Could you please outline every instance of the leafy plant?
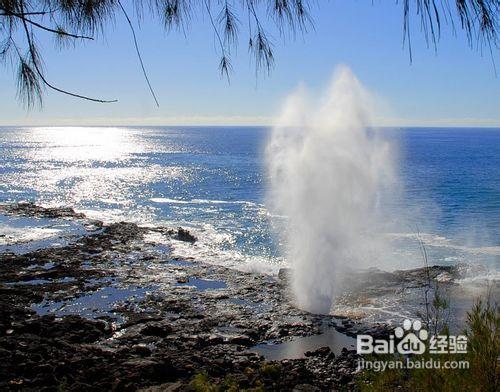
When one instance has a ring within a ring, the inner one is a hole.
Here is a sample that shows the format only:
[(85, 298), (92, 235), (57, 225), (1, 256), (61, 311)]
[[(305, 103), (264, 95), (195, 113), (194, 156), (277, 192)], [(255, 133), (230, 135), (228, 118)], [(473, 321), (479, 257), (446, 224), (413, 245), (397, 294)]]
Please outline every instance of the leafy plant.
[[(394, 390), (403, 391), (478, 391), (491, 392), (499, 390), (499, 374), (498, 359), (500, 355), (499, 329), (500, 325), (500, 311), (497, 304), (491, 302), (490, 298), (485, 300), (480, 298), (468, 313), (467, 324), (465, 334), (468, 338), (467, 352), (462, 354), (447, 353), (443, 354), (430, 354), (428, 349), (424, 355), (410, 357), (409, 361), (413, 362), (414, 367), (410, 369), (388, 369), (382, 372), (366, 371), (359, 376), (359, 386), (362, 391), (390, 391)], [(439, 361), (442, 366), (438, 368), (417, 368), (416, 362)], [(442, 365), (451, 361), (463, 364), (464, 368), (450, 369), (446, 368)], [(375, 359), (389, 361), (401, 360), (401, 356), (393, 355), (387, 355)], [(448, 331), (446, 325), (444, 331)]]
[[(314, 27), (310, 11), (311, 0), (160, 0), (134, 0), (126, 2), (118, 0), (0, 0), (0, 62), (18, 65), (18, 96), (28, 108), (41, 103), (43, 87), (74, 97), (101, 103), (116, 102), (73, 92), (59, 87), (49, 80), (42, 66), (42, 60), (38, 53), (38, 38), (44, 34), (54, 37), (58, 47), (93, 40), (118, 18), (124, 18), (131, 29), (131, 39), (148, 87), (156, 103), (158, 102), (145, 68), (139, 48), (135, 27), (147, 16), (160, 22), (166, 30), (177, 29), (185, 33), (190, 22), (199, 15), (211, 23), (220, 57), (219, 68), (221, 74), (229, 77), (232, 56), (243, 30), (247, 38), (248, 48), (255, 58), (255, 67), (269, 73), (274, 63), (272, 31), (284, 38), (306, 32)], [(499, 0), (402, 0), (404, 38), (408, 45), (411, 60), (411, 48), (410, 19), (414, 14), (419, 19), (422, 31), (427, 41), (436, 47), (441, 33), (442, 21), (449, 23), (455, 32), (455, 24), (465, 31), (469, 45), (491, 50), (498, 47), (498, 22)]]

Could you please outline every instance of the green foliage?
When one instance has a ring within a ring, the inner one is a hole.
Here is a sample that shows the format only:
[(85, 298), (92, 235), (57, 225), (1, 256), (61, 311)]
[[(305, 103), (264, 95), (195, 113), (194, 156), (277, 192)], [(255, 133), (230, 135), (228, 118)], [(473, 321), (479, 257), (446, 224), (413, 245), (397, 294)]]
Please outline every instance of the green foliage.
[[(193, 18), (201, 14), (204, 20), (210, 21), (216, 40), (220, 56), (219, 68), (221, 73), (229, 78), (232, 49), (236, 48), (242, 26), (246, 27), (248, 48), (254, 56), (257, 68), (270, 71), (274, 62), (272, 39), (268, 31), (273, 28), (284, 37), (290, 30), (294, 36), (297, 31), (304, 33), (313, 24), (309, 14), (309, 0), (278, 1), (270, 0), (225, 0), (221, 1), (203, 0), (135, 0), (127, 2), (118, 0), (39, 0), (35, 1), (17, 0), (0, 0), (0, 60), (9, 60), (6, 64), (25, 62), (19, 66), (24, 71), (18, 75), (20, 88), (18, 89), (19, 97), (28, 108), (32, 107), (34, 102), (41, 100), (42, 89), (37, 87), (42, 85), (58, 92), (79, 98), (104, 103), (113, 101), (98, 99), (68, 91), (57, 87), (48, 81), (42, 69), (40, 59), (35, 58), (34, 52), (37, 47), (37, 37), (43, 33), (51, 34), (59, 47), (66, 45), (69, 39), (75, 41), (92, 40), (104, 32), (106, 27), (120, 17), (127, 21), (132, 32), (132, 38), (142, 71), (154, 99), (158, 103), (145, 69), (138, 46), (134, 25), (139, 24), (148, 12), (150, 18), (158, 20), (167, 30), (178, 29), (184, 32)], [(29, 62), (24, 60), (20, 53), (29, 52)], [(30, 68), (25, 67), (30, 62)]]
[[(280, 37), (296, 36), (297, 32), (304, 33), (314, 26), (310, 14), (310, 0), (134, 0), (126, 3), (119, 0), (0, 0), (0, 60), (8, 64), (20, 64), (18, 97), (29, 107), (40, 100), (43, 92), (41, 85), (58, 92), (79, 98), (103, 103), (115, 101), (98, 99), (59, 88), (48, 81), (42, 68), (41, 58), (36, 55), (38, 36), (42, 34), (52, 35), (60, 48), (70, 42), (93, 40), (105, 31), (106, 27), (119, 18), (125, 18), (129, 23), (137, 56), (152, 95), (156, 99), (139, 52), (134, 26), (145, 18), (146, 12), (151, 19), (157, 19), (167, 30), (176, 29), (186, 32), (186, 27), (198, 14), (212, 25), (220, 56), (219, 67), (221, 74), (228, 76), (231, 69), (231, 56), (239, 41), (242, 29), (247, 38), (249, 51), (254, 55), (256, 68), (269, 72), (273, 66), (274, 60), (272, 33), (274, 29)], [(439, 39), (442, 20), (450, 21), (454, 29), (455, 24), (465, 30), (471, 47), (477, 43), (481, 49), (484, 43), (489, 49), (498, 47), (498, 19), (500, 3), (496, 0), (407, 0), (402, 2), (404, 13), (404, 36), (410, 42), (410, 16), (417, 14), (426, 39), (436, 44)], [(28, 60), (22, 55), (27, 52), (29, 56)]]
[(500, 341), (499, 337), (500, 323), (500, 310), (495, 302), (493, 306), (489, 300), (485, 301), (479, 300), (468, 314), (468, 323), (469, 329), (466, 333), (468, 337), (468, 357), (471, 361), (471, 369), (469, 381), (472, 384), (488, 386), (490, 388), (478, 389), (479, 390), (497, 391), (499, 387), (499, 375), (500, 369), (498, 365), (498, 361), (500, 356)]
[[(499, 390), (499, 373), (498, 360), (500, 353), (499, 329), (500, 325), (500, 311), (497, 305), (488, 300), (479, 299), (468, 314), (467, 325), (465, 333), (468, 338), (467, 353), (461, 354), (448, 353), (444, 354), (430, 354), (428, 349), (424, 355), (414, 356), (409, 359), (414, 363), (424, 361), (440, 361), (442, 367), (438, 369), (419, 368), (407, 369), (388, 369), (380, 372), (366, 371), (359, 376), (359, 386), (362, 391), (390, 391), (394, 390), (403, 391), (484, 391), (491, 392)], [(443, 364), (448, 361), (468, 361), (468, 368), (456, 369), (444, 369)], [(401, 358), (395, 355), (387, 355), (369, 358), (373, 360), (393, 361)], [(447, 333), (446, 325), (441, 332), (442, 335)], [(443, 306), (444, 302), (438, 305)]]
[(256, 386), (249, 388), (245, 388), (241, 386), (235, 378), (230, 375), (227, 376), (218, 382), (210, 378), (207, 373), (203, 372), (197, 374), (190, 383), (190, 387), (197, 392), (264, 392), (265, 390), (257, 381)]
[(448, 320), (449, 302), (446, 296), (442, 291), (441, 287), (439, 286), (438, 282), (434, 282), (433, 294), (434, 294), (433, 298), (428, 308), (428, 314), (424, 320), (424, 324), (429, 332), (434, 335), (441, 334), (448, 335), (448, 328), (447, 324)]
[(261, 366), (260, 371), (263, 377), (269, 378), (272, 379), (278, 379), (281, 374), (282, 368), (280, 364), (278, 363), (273, 364), (271, 363), (266, 363)]
[(191, 382), (190, 385), (196, 392), (216, 392), (220, 390), (218, 386), (211, 381), (207, 373), (203, 372), (195, 375), (195, 376)]
[(245, 370), (244, 375), (237, 379), (234, 375), (230, 374), (221, 379), (213, 379), (205, 372), (197, 373), (189, 385), (197, 392), (235, 392), (239, 391), (246, 392), (262, 392), (266, 390), (264, 386), (269, 385), (277, 386), (282, 373), (282, 366), (278, 363), (264, 363), (258, 369), (248, 368)]

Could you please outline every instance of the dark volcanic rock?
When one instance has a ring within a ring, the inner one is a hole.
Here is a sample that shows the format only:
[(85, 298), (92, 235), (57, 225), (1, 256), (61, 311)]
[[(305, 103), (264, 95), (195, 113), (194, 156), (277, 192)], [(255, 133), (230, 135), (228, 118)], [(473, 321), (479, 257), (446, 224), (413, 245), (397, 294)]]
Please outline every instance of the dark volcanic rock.
[(293, 276), (293, 270), (290, 268), (280, 268), (278, 272), (278, 278), (282, 281), (286, 283), (290, 282)]
[[(241, 272), (203, 263), (167, 262), (172, 259), (171, 254), (159, 254), (154, 244), (148, 243), (147, 234), (153, 232), (193, 244), (197, 239), (186, 229), (148, 228), (125, 222), (110, 224), (105, 224), (64, 246), (42, 249), (20, 255), (12, 253), (0, 254), (0, 390), (61, 390), (96, 391), (103, 390), (132, 391), (138, 390), (159, 391), (193, 390), (190, 382), (206, 378), (205, 385), (215, 390), (216, 386), (231, 384), (231, 390), (258, 388), (273, 391), (349, 389), (355, 367), (353, 353), (346, 352), (336, 358), (326, 346), (311, 352), (304, 359), (269, 362), (251, 351), (251, 347), (271, 341), (278, 343), (297, 336), (306, 336), (319, 333), (324, 321), (323, 317), (311, 315), (293, 307), (289, 299), (288, 284), (290, 270), (280, 271), (280, 283), (273, 277), (253, 273)], [(30, 203), (0, 206), (0, 213), (38, 217), (86, 220), (84, 216), (68, 208), (47, 209)], [(176, 283), (188, 278), (224, 282), (223, 287), (200, 289)]]
[(146, 336), (150, 336), (165, 337), (171, 334), (172, 332), (172, 327), (169, 325), (163, 322), (157, 322), (155, 323), (151, 323), (145, 326), (141, 331), (142, 334)]
[(92, 343), (104, 337), (109, 336), (111, 332), (104, 322), (86, 319), (76, 315), (67, 316), (57, 321), (53, 315), (47, 315), (22, 323), (17, 326), (17, 324), (13, 325), (13, 336), (17, 336), (25, 334), (37, 335), (41, 338), (52, 339), (63, 339), (72, 343)]
[(76, 218), (78, 219), (85, 218), (85, 215), (81, 213), (76, 213), (73, 208), (67, 207), (46, 208), (44, 207), (38, 206), (33, 203), (29, 202), (21, 202), (14, 204), (0, 204), (0, 213), (12, 215), (25, 216), (29, 217), (50, 218)]
[(197, 238), (188, 231), (189, 230), (184, 229), (181, 227), (180, 226), (177, 230), (177, 235), (176, 237), (178, 240), (192, 243), (196, 242)]
[(329, 356), (333, 359), (335, 355), (334, 354), (328, 346), (323, 346), (325, 347), (321, 347), (313, 351), (309, 351), (304, 354), (307, 357), (319, 356), (322, 357)]

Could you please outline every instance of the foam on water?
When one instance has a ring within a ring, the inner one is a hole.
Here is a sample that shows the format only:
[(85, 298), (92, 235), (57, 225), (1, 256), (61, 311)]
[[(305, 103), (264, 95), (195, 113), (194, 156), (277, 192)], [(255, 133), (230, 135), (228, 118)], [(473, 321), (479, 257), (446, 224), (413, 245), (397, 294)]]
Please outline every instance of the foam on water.
[(81, 224), (63, 219), (53, 219), (10, 216), (0, 215), (0, 253), (7, 252), (12, 252), (20, 254), (51, 246), (54, 247), (66, 245), (70, 241), (84, 234), (86, 230)]
[(150, 200), (156, 203), (179, 204), (242, 204), (251, 206), (264, 207), (264, 204), (256, 203), (244, 200), (222, 200), (202, 199), (182, 200), (178, 199), (162, 198), (151, 198)]
[(495, 255), (500, 255), (500, 246), (483, 246), (483, 247), (460, 245), (456, 243), (452, 240), (443, 236), (427, 233), (388, 233), (389, 236), (398, 239), (400, 238), (413, 240), (415, 242), (420, 239), (425, 245), (436, 247), (447, 248), (454, 250), (458, 250), (472, 254)]
[[(248, 254), (238, 250), (233, 244), (236, 240), (234, 234), (216, 229), (212, 224), (202, 224), (194, 226), (193, 224), (184, 226), (198, 239), (195, 243), (184, 242), (165, 236), (154, 233), (146, 235), (146, 241), (154, 244), (168, 246), (169, 254), (174, 258), (189, 259), (193, 259), (200, 262), (223, 266), (247, 272), (255, 272), (276, 275), (281, 267), (287, 266), (282, 257), (267, 257)], [(179, 222), (163, 222), (162, 225), (173, 227)]]
[[(193, 232), (199, 240), (193, 245), (168, 238), (156, 238), (157, 248), (180, 257), (242, 269), (272, 273), (287, 265), (286, 257), (290, 255), (284, 240), (290, 239), (289, 222), (296, 221), (296, 216), (283, 208), (269, 208), (266, 198), (267, 180), (264, 153), (270, 130), (262, 127), (130, 127), (112, 128), (0, 127), (1, 160), (0, 175), (0, 202), (30, 201), (43, 206), (70, 206), (90, 217), (109, 222), (127, 221), (154, 226), (183, 227)], [(410, 225), (385, 228), (377, 227), (381, 220), (370, 215), (374, 211), (383, 211), (387, 198), (383, 191), (374, 192), (371, 186), (366, 189), (370, 202), (354, 216), (360, 221), (367, 220), (368, 230), (362, 231), (359, 223), (353, 232), (340, 233), (350, 240), (352, 234), (362, 232), (366, 249), (356, 246), (360, 253), (369, 252), (368, 262), (397, 269), (422, 267), (418, 242), (413, 233), (418, 231), (427, 248), (431, 264), (453, 265), (458, 263), (485, 264), (492, 267), (473, 271), (460, 283), (477, 286), (493, 279), (499, 264), (499, 201), (500, 129), (408, 129), (382, 130), (383, 136), (397, 143), (402, 158), (398, 161), (405, 194), (401, 202), (405, 210), (418, 211)], [(350, 149), (352, 135), (336, 131), (331, 135), (322, 131), (335, 116), (345, 115), (364, 127), (369, 121), (371, 108), (370, 99), (356, 81), (353, 89), (337, 90), (337, 96), (353, 101), (349, 91), (358, 91), (359, 102), (336, 111), (329, 91), (321, 102), (310, 100), (303, 92), (294, 95), (295, 104), (287, 106), (285, 126), (305, 124), (307, 129), (319, 129), (308, 136), (291, 126), (289, 139), (283, 140), (286, 146), (301, 147), (296, 149), (278, 149), (279, 158), (292, 152), (301, 157), (297, 169), (302, 165), (305, 183), (282, 190), (285, 196), (295, 197), (297, 188), (308, 209), (304, 213), (325, 222), (311, 231), (303, 227), (304, 238), (297, 235), (297, 252), (309, 235), (313, 240), (310, 247), (320, 246), (316, 252), (304, 246), (303, 254), (319, 254), (324, 260), (332, 255), (340, 257), (341, 250), (330, 251), (332, 245), (314, 239), (327, 238), (323, 233), (333, 229), (333, 235), (340, 234), (336, 227), (343, 222), (330, 213), (333, 204), (348, 215), (344, 200), (338, 201), (341, 191), (323, 197), (310, 191), (319, 182), (329, 185), (333, 181), (327, 176), (332, 165), (329, 155), (347, 158), (355, 152), (365, 164), (385, 142), (378, 139), (373, 131), (354, 131), (360, 142)], [(78, 228), (65, 227), (68, 222), (15, 220), (10, 216), (5, 223), (0, 216), (0, 251), (27, 251), (55, 244), (63, 245), (81, 235)], [(325, 142), (316, 150), (325, 156), (321, 165), (307, 159), (306, 149), (311, 152), (318, 138)], [(370, 172), (369, 176), (346, 177), (346, 183), (359, 177), (361, 184), (367, 178), (379, 184), (377, 174)], [(382, 242), (388, 241), (392, 247), (377, 247), (379, 234), (385, 231), (396, 235), (386, 235)], [(382, 157), (371, 161), (374, 170), (384, 165)], [(306, 274), (312, 270), (313, 265), (302, 265)], [(334, 283), (324, 274), (325, 285)], [(335, 148), (326, 143), (335, 137)], [(273, 136), (288, 136), (273, 131)], [(375, 256), (383, 253), (383, 261)], [(393, 214), (384, 214), (384, 221)]]

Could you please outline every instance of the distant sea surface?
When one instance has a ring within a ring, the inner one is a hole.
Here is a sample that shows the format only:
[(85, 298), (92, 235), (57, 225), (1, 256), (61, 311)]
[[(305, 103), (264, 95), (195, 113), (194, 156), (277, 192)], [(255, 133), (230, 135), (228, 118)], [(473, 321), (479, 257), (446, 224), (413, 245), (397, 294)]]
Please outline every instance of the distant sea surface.
[[(173, 249), (180, 254), (209, 262), (274, 268), (284, 262), (283, 247), (275, 233), (286, 228), (286, 217), (274, 216), (266, 207), (266, 174), (264, 151), (270, 130), (262, 127), (159, 127), (81, 128), (47, 127), (43, 128), (3, 127), (0, 131), (0, 202), (32, 201), (45, 206), (70, 206), (93, 217), (108, 221), (132, 221), (142, 224), (177, 226), (187, 226), (201, 239), (195, 246)], [(497, 271), (500, 260), (500, 129), (461, 129), (409, 128), (382, 130), (381, 134), (392, 141), (398, 153), (398, 168), (402, 182), (399, 204), (411, 212), (407, 225), (388, 235), (396, 241), (400, 259), (399, 268), (421, 266), (421, 259), (416, 238), (417, 231), (428, 249), (431, 264), (453, 264), (459, 262), (479, 262)], [(0, 222), (0, 229), (8, 232), (10, 223), (5, 219)]]

